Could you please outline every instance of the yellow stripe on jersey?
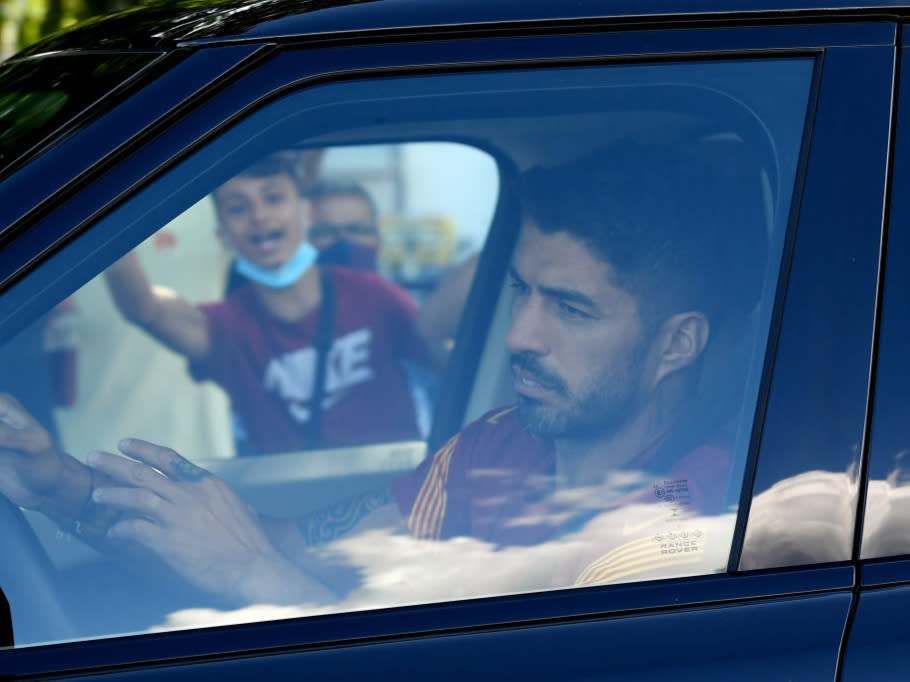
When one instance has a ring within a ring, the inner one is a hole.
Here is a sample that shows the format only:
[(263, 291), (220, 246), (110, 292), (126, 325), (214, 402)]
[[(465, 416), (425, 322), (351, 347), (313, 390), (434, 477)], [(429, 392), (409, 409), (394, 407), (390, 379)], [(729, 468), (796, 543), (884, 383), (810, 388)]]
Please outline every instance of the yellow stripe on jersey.
[(493, 424), (497, 424), (499, 419), (504, 416), (516, 410), (518, 405), (514, 405), (504, 409), (494, 414), (487, 419), (485, 423)]
[(698, 563), (703, 555), (704, 534), (700, 531), (695, 531), (693, 537), (697, 536), (697, 540), (678, 542), (655, 536), (630, 541), (608, 552), (589, 564), (576, 579), (575, 585), (579, 586), (613, 582), (631, 575), (666, 567)]
[(417, 496), (408, 519), (408, 527), (413, 536), (422, 539), (439, 539), (442, 525), (445, 514), (447, 499), (446, 485), (448, 477), (450, 462), (460, 434), (456, 434), (435, 454), (433, 462)]
[[(408, 520), (408, 527), (413, 536), (424, 539), (439, 539), (446, 510), (447, 500), (446, 486), (452, 457), (460, 434), (456, 434), (436, 453), (429, 472), (419, 491)], [(496, 424), (499, 419), (515, 410), (518, 406), (510, 406), (488, 417), (485, 423)]]

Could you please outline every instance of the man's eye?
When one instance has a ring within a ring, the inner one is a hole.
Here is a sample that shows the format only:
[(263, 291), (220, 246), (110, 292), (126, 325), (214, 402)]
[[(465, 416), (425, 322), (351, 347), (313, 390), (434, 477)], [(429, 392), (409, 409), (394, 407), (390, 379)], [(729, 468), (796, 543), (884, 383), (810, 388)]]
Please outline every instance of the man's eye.
[(275, 192), (277, 193), (270, 193), (265, 196), (266, 202), (270, 204), (279, 204), (285, 202), (286, 198), (285, 194)]
[(508, 284), (509, 287), (516, 295), (522, 293), (526, 292), (528, 289), (527, 285), (523, 282), (516, 280), (511, 280)]
[(589, 318), (592, 316), (578, 308), (564, 302), (559, 302), (558, 305), (560, 314), (567, 318), (578, 319), (584, 319)]

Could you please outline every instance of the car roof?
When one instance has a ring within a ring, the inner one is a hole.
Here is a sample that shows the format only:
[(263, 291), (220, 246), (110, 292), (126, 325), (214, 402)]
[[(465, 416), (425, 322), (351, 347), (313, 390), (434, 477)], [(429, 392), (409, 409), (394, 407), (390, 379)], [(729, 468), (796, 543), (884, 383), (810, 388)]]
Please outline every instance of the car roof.
[(546, 23), (557, 29), (563, 24), (589, 19), (609, 20), (628, 24), (662, 17), (668, 22), (701, 20), (713, 22), (765, 15), (781, 20), (804, 20), (821, 17), (892, 18), (910, 14), (908, 1), (820, 0), (708, 0), (612, 0), (412, 0), (214, 0), (206, 4), (195, 0), (176, 0), (126, 10), (106, 18), (91, 20), (80, 26), (37, 43), (20, 54), (19, 58), (52, 52), (118, 49), (166, 49), (184, 45), (295, 38), (308, 38), (312, 40), (349, 39), (362, 33), (391, 32), (452, 32), (466, 28), (508, 30)]

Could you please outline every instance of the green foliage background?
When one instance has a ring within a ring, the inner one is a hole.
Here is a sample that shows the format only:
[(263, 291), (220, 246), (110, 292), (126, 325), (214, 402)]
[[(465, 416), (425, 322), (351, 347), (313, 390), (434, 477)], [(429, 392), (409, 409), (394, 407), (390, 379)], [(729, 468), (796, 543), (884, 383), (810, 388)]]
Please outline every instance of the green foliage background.
[(43, 37), (85, 19), (141, 4), (141, 0), (0, 0), (0, 57), (4, 58)]

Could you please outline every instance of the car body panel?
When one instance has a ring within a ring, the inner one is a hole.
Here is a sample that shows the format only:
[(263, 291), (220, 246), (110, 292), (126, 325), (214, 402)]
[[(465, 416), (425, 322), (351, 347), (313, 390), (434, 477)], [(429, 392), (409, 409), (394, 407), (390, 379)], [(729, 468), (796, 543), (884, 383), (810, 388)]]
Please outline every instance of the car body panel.
[(906, 649), (908, 638), (903, 629), (892, 625), (900, 622), (910, 605), (910, 586), (903, 585), (879, 589), (867, 589), (861, 594), (853, 623), (844, 661), (842, 680), (847, 681), (870, 679), (883, 680), (900, 680), (906, 678)]
[[(675, 610), (655, 619), (654, 614), (630, 615), (614, 619), (536, 625), (453, 634), (442, 633), (427, 636), (258, 657), (234, 657), (188, 666), (155, 666), (138, 671), (121, 670), (118, 679), (133, 680), (162, 675), (179, 680), (214, 676), (227, 680), (242, 680), (261, 675), (273, 680), (298, 679), (302, 671), (328, 679), (353, 679), (366, 670), (378, 670), (392, 678), (409, 677), (419, 670), (433, 670), (436, 680), (461, 680), (468, 676), (480, 680), (497, 680), (513, 675), (536, 679), (590, 680), (616, 677), (637, 681), (664, 680), (669, 676), (681, 680), (728, 680), (732, 669), (739, 679), (760, 681), (782, 674), (793, 680), (831, 679), (835, 671), (837, 650), (850, 600), (849, 593), (705, 609)], [(780, 624), (775, 628), (755, 627), (768, 621)], [(71, 679), (97, 679), (94, 674)]]
[(898, 16), (907, 9), (904, 2), (861, 2), (787, 3), (772, 1), (744, 6), (740, 3), (711, 0), (681, 4), (673, 0), (660, 0), (651, 2), (583, 0), (568, 4), (545, 1), (505, 0), (492, 5), (481, 1), (424, 3), (413, 0), (372, 1), (342, 0), (295, 2), (288, 0), (265, 0), (252, 5), (232, 0), (200, 8), (192, 2), (163, 4), (150, 8), (128, 10), (100, 25), (95, 19), (73, 31), (41, 41), (23, 51), (23, 55), (74, 49), (118, 49), (138, 47), (168, 47), (182, 43), (246, 39), (262, 40), (293, 36), (346, 38), (362, 33), (375, 34), (384, 32), (405, 31), (413, 34), (422, 29), (503, 31), (529, 23), (538, 30), (543, 26), (557, 27), (561, 23), (585, 21), (639, 22), (704, 20), (722, 22), (746, 18), (751, 15), (767, 18), (812, 20), (813, 16), (835, 16), (839, 13), (854, 18), (866, 15), (884, 17)]
[(0, 241), (9, 239), (7, 232), (30, 211), (51, 199), (59, 200), (67, 185), (78, 181), (80, 176), (150, 125), (220, 77), (242, 60), (255, 52), (256, 47), (240, 46), (195, 53), (167, 70), (161, 77), (92, 124), (74, 132), (65, 140), (55, 143), (57, 157), (40, 156), (25, 168), (5, 179), (0, 187), (0, 225)]
[[(458, 639), (461, 635), (506, 628), (519, 623), (556, 627), (564, 621), (589, 621), (615, 613), (614, 624), (637, 612), (658, 621), (667, 610), (688, 606), (691, 619), (703, 621), (695, 630), (703, 633), (707, 623), (728, 632), (722, 611), (738, 604), (738, 619), (745, 618), (755, 632), (778, 630), (783, 616), (792, 617), (801, 598), (813, 600), (808, 617), (817, 633), (815, 656), (827, 670), (836, 660), (854, 573), (851, 566), (831, 566), (792, 572), (687, 579), (673, 583), (643, 583), (606, 588), (563, 591), (335, 615), (160, 634), (82, 642), (60, 647), (32, 647), (5, 651), (0, 658), (8, 675), (49, 675), (64, 671), (111, 670), (161, 664), (163, 651), (177, 669), (186, 661), (213, 660), (236, 652), (252, 658), (258, 654), (289, 652), (292, 658), (328, 645), (341, 646), (414, 638), (421, 633)], [(788, 648), (788, 642), (777, 640), (777, 647)], [(779, 600), (779, 595), (795, 595), (790, 599)], [(765, 604), (763, 608), (749, 609), (752, 604)], [(290, 669), (299, 673), (299, 662)], [(815, 601), (812, 595), (826, 597)]]

